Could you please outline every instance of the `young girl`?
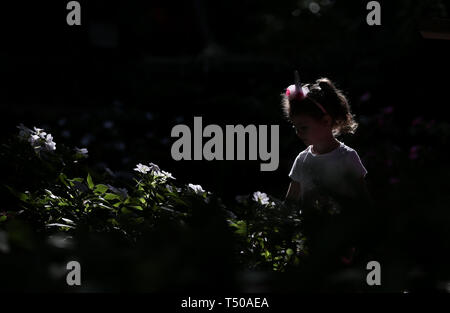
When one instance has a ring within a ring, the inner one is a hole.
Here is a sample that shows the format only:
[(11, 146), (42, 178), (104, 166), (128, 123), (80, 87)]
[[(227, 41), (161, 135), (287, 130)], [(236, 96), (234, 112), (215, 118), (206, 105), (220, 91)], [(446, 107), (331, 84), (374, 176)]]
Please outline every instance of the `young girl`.
[[(286, 117), (292, 123), (297, 135), (303, 142), (308, 147), (297, 155), (289, 175), (291, 179), (285, 202), (299, 204), (304, 218), (305, 233), (310, 240), (312, 253), (326, 250), (320, 248), (326, 245), (331, 246), (327, 253), (333, 248), (337, 250), (342, 262), (351, 262), (355, 246), (350, 242), (352, 238), (347, 237), (341, 241), (343, 232), (348, 234), (357, 228), (358, 220), (365, 210), (364, 205), (368, 202), (358, 201), (369, 199), (365, 183), (365, 178), (367, 171), (355, 150), (336, 139), (336, 136), (349, 133), (353, 134), (358, 126), (354, 119), (348, 101), (341, 91), (327, 78), (320, 78), (314, 83), (301, 86), (299, 81), (287, 88), (286, 94), (282, 95), (282, 107)], [(341, 216), (349, 217), (344, 221)]]

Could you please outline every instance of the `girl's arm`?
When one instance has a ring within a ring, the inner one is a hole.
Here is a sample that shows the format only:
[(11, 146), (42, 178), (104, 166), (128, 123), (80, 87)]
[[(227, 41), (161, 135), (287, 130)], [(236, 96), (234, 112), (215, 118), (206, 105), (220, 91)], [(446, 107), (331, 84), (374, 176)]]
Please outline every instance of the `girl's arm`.
[(301, 195), (300, 190), (301, 192), (301, 186), (299, 182), (295, 181), (291, 181), (290, 185), (289, 186), (288, 191), (286, 195), (285, 202), (292, 203), (298, 203), (300, 200)]

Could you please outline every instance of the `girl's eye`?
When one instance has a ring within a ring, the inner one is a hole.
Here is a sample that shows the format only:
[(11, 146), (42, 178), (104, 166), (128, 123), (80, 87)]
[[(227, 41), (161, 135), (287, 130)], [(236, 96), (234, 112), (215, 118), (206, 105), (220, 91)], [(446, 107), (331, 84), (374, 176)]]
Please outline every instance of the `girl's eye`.
[(307, 131), (308, 127), (305, 126), (299, 127), (298, 128), (294, 125), (292, 125), (292, 128), (296, 131), (294, 132), (298, 133), (298, 131), (305, 132)]

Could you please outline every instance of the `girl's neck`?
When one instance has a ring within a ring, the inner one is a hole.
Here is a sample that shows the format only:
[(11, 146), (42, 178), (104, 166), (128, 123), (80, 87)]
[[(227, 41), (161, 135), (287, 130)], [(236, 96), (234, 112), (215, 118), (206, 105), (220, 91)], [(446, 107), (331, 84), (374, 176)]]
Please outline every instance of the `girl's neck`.
[(330, 152), (340, 146), (340, 142), (335, 138), (334, 137), (330, 137), (325, 141), (318, 143), (314, 144), (312, 148), (312, 152), (315, 154), (322, 154)]

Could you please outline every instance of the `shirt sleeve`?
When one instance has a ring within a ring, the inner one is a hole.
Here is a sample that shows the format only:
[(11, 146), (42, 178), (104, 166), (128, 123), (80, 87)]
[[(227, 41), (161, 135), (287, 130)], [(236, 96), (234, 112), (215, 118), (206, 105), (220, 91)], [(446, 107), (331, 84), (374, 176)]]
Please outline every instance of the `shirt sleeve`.
[(352, 150), (348, 155), (348, 158), (349, 170), (351, 174), (358, 178), (366, 176), (367, 172), (366, 168), (364, 166), (361, 161), (359, 156), (356, 151)]
[(301, 166), (300, 157), (298, 156), (295, 160), (289, 174), (289, 177), (293, 180), (299, 182), (301, 182)]

